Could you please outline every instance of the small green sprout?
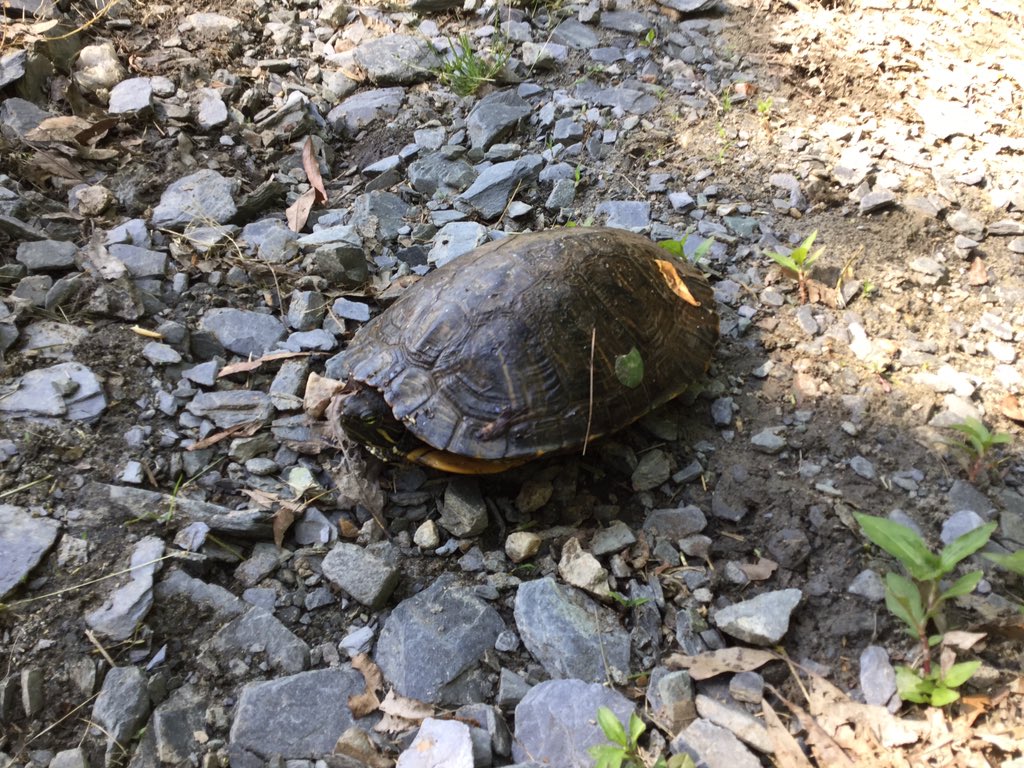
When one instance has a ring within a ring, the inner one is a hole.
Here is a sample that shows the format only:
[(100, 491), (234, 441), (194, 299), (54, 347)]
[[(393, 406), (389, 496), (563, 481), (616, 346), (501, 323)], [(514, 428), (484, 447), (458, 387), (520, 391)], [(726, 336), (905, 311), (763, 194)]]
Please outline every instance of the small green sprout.
[(626, 609), (630, 609), (641, 606), (649, 602), (650, 598), (645, 597), (633, 598), (628, 598), (620, 592), (615, 591), (611, 591), (608, 596)]
[(967, 458), (967, 472), (968, 482), (975, 483), (982, 475), (986, 474), (1000, 462), (993, 455), (997, 446), (1009, 444), (1012, 440), (1012, 436), (1007, 433), (998, 432), (992, 433), (980, 420), (973, 418), (967, 418), (963, 422), (950, 426), (964, 436), (964, 441), (952, 442), (948, 444), (963, 451)]
[[(644, 768), (651, 763), (645, 760), (638, 745), (638, 741), (646, 730), (646, 725), (635, 712), (630, 713), (628, 734), (623, 724), (608, 707), (600, 707), (597, 714), (597, 721), (610, 744), (592, 746), (588, 752), (595, 761), (594, 768)], [(653, 768), (695, 768), (695, 764), (689, 755), (682, 753), (667, 758), (660, 756), (654, 764)]]
[(656, 40), (657, 34), (655, 28), (650, 28), (643, 39), (639, 43), (640, 46), (649, 48), (653, 46)]
[(757, 107), (757, 112), (759, 116), (766, 119), (771, 115), (773, 104), (772, 98), (768, 96), (763, 96), (758, 100)]
[(691, 232), (676, 240), (671, 240), (659, 241), (657, 244), (676, 257), (682, 259), (687, 259), (694, 263), (700, 261), (708, 252), (714, 244), (714, 238), (708, 238), (704, 240), (696, 248), (691, 256), (687, 256), (685, 252), (685, 245), (692, 233)]
[(485, 55), (474, 50), (468, 36), (463, 32), (454, 43), (449, 39), (450, 53), (443, 58), (438, 70), (438, 78), (442, 84), (449, 86), (459, 96), (467, 96), (476, 92), (484, 83), (493, 81), (494, 77), (504, 69), (510, 55), (501, 41), (495, 41), (489, 54)]
[(972, 593), (984, 574), (981, 570), (972, 571), (958, 578), (944, 590), (941, 580), (952, 573), (960, 562), (986, 545), (997, 524), (990, 522), (959, 537), (947, 545), (937, 554), (932, 552), (917, 534), (909, 528), (885, 518), (856, 513), (855, 517), (868, 539), (899, 561), (911, 578), (893, 572), (885, 575), (885, 597), (888, 610), (906, 625), (908, 633), (918, 640), (923, 660), (921, 673), (906, 667), (897, 667), (898, 691), (904, 700), (930, 703), (934, 706), (941, 706), (959, 698), (955, 688), (967, 680), (977, 667), (966, 662), (933, 673), (930, 649), (941, 642), (942, 635), (929, 636), (929, 624), (945, 625), (943, 610), (946, 600)]
[(801, 303), (807, 303), (807, 280), (813, 264), (826, 249), (820, 248), (811, 255), (810, 249), (818, 233), (816, 229), (798, 246), (788, 254), (773, 252), (766, 254), (784, 269), (794, 274), (797, 279)]
[(723, 113), (727, 114), (733, 110), (733, 96), (731, 88), (727, 88), (723, 90), (721, 98), (721, 105)]

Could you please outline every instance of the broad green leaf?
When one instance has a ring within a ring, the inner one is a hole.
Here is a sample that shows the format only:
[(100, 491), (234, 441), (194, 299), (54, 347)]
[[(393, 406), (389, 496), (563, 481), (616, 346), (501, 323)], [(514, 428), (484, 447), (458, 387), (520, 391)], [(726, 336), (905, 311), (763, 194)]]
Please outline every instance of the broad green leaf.
[(623, 747), (627, 747), (627, 740), (625, 730), (623, 725), (609, 708), (605, 707), (600, 707), (597, 714), (597, 720), (604, 734), (610, 741)]
[(975, 660), (955, 664), (951, 667), (941, 681), (944, 686), (951, 688), (957, 688), (970, 679), (973, 675), (981, 666), (981, 661)]
[(1013, 436), (1007, 433), (997, 433), (992, 435), (990, 441), (991, 445), (1003, 444), (1007, 444), (1012, 442)]
[(714, 243), (714, 239), (709, 237), (709, 238), (705, 240), (695, 249), (692, 260), (695, 262), (700, 260), (710, 250)]
[(688, 753), (683, 752), (670, 757), (667, 764), (668, 768), (696, 768), (696, 765), (693, 759)]
[(896, 573), (887, 573), (886, 578), (886, 604), (890, 612), (906, 624), (911, 635), (917, 637), (919, 633), (919, 629), (924, 623), (924, 610), (917, 585)]
[(941, 595), (940, 600), (947, 600), (952, 598), (969, 594), (973, 591), (983, 576), (983, 572), (979, 570), (968, 573), (956, 580), (952, 586)]
[(640, 385), (643, 380), (644, 374), (644, 363), (639, 351), (634, 347), (626, 354), (615, 357), (615, 374), (618, 379), (623, 385), (632, 389)]
[(659, 241), (658, 245), (673, 255), (681, 258), (685, 258), (684, 248), (685, 238), (678, 240), (669, 240)]
[(988, 541), (997, 526), (996, 522), (991, 522), (966, 533), (959, 537), (942, 549), (939, 555), (943, 571), (949, 573), (959, 562), (983, 547)]
[(592, 747), (588, 750), (588, 754), (595, 759), (595, 763), (594, 768), (621, 768), (625, 755), (622, 748), (610, 745), (602, 745)]
[(773, 252), (767, 254), (777, 263), (785, 269), (787, 269), (793, 272), (799, 272), (799, 266), (794, 259), (789, 256)]
[(930, 551), (918, 535), (912, 529), (887, 519), (855, 512), (855, 517), (869, 540), (899, 560), (914, 578), (922, 581), (935, 578), (939, 575), (940, 559)]
[(1024, 549), (1020, 549), (1013, 553), (1008, 555), (1004, 554), (985, 553), (984, 556), (998, 565), (1019, 575), (1024, 576)]
[(928, 703), (935, 685), (930, 681), (922, 679), (918, 673), (908, 667), (902, 665), (895, 667), (897, 690), (901, 700), (919, 703)]
[(930, 635), (927, 640), (929, 648), (933, 648), (941, 644), (944, 635), (938, 634), (936, 635)]
[(943, 707), (959, 699), (960, 695), (957, 691), (940, 685), (935, 688), (931, 694), (929, 703), (935, 707)]
[(635, 712), (630, 714), (629, 725), (630, 732), (629, 735), (629, 742), (630, 746), (635, 746), (640, 736), (646, 731), (646, 725), (640, 717), (639, 718)]

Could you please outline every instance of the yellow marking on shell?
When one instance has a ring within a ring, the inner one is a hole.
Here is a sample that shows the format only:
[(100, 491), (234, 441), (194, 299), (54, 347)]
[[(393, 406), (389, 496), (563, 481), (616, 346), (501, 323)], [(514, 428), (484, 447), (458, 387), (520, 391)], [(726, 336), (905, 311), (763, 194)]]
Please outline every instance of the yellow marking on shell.
[(411, 462), (419, 464), (450, 473), (472, 475), (493, 474), (505, 471), (525, 463), (528, 459), (524, 458), (512, 459), (481, 459), (463, 456), (435, 449), (424, 445), (411, 451), (404, 457)]
[(673, 264), (665, 260), (655, 259), (656, 263), (666, 283), (674, 293), (691, 305), (697, 307), (701, 307), (701, 302), (694, 297)]

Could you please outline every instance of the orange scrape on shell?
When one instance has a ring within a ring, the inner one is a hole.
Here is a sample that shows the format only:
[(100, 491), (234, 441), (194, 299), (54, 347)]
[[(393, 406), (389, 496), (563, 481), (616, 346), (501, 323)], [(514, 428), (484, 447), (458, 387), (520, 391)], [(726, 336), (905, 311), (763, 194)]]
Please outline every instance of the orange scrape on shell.
[(668, 286), (682, 299), (693, 306), (698, 307), (702, 304), (692, 294), (685, 283), (679, 275), (674, 265), (667, 261), (656, 258), (656, 262)]

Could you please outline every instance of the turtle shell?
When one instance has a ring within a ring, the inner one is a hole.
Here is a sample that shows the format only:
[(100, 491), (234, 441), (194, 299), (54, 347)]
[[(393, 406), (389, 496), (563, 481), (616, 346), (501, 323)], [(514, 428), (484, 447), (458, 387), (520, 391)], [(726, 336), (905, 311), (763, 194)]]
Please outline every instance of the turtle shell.
[[(706, 372), (719, 332), (712, 291), (702, 273), (640, 235), (611, 228), (569, 228), (512, 236), (486, 244), (427, 274), (354, 335), (344, 355), (342, 369), (347, 378), (378, 389), (395, 415), (419, 440), (437, 450), (482, 460), (522, 459), (581, 448), (587, 441), (622, 428), (684, 391)], [(623, 375), (623, 359), (635, 363), (642, 360), (643, 375)]]

